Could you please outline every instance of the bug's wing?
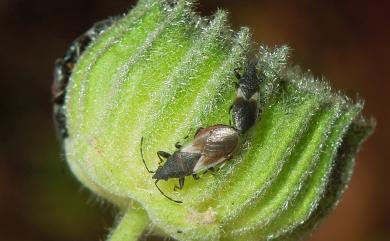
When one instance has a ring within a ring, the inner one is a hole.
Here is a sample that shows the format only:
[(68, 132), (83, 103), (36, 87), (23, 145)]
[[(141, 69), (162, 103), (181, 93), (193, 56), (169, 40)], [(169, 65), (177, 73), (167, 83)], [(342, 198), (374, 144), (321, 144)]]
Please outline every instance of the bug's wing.
[(227, 160), (228, 158), (229, 160), (231, 156), (227, 156), (221, 157), (218, 159), (216, 159), (212, 157), (206, 156), (202, 156), (199, 160), (195, 166), (193, 170), (193, 173), (195, 173), (203, 171), (215, 166)]
[(235, 150), (236, 145), (225, 139), (223, 141), (219, 141), (215, 142), (207, 143), (204, 148), (201, 157), (195, 166), (193, 172), (197, 172), (208, 169), (209, 168), (217, 165), (225, 161), (231, 157), (231, 153)]
[(238, 132), (234, 129), (228, 126), (224, 126), (215, 129), (208, 135), (202, 151), (202, 155), (198, 162), (194, 168), (194, 172), (198, 172), (209, 168), (217, 165), (229, 159), (234, 151), (238, 145), (239, 139)]
[[(200, 134), (196, 135), (193, 141), (189, 144), (185, 146), (181, 149), (182, 152), (193, 153), (202, 153), (203, 150), (207, 140), (209, 133), (207, 132), (201, 132)], [(204, 130), (206, 129), (203, 129), (200, 131)]]
[(238, 132), (234, 129), (230, 127), (222, 127), (224, 128), (219, 128), (213, 131), (208, 137), (205, 144), (203, 149), (202, 154), (211, 158), (218, 159), (222, 157), (230, 155), (234, 151), (238, 145), (239, 139)]

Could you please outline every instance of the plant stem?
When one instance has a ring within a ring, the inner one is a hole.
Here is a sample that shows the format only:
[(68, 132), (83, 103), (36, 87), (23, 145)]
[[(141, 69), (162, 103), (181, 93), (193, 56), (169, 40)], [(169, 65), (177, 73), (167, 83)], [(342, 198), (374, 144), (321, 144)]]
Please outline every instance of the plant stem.
[(139, 239), (150, 222), (148, 217), (146, 213), (143, 209), (139, 208), (140, 209), (130, 209), (126, 210), (122, 217), (120, 219), (115, 229), (111, 233), (107, 241), (135, 241)]

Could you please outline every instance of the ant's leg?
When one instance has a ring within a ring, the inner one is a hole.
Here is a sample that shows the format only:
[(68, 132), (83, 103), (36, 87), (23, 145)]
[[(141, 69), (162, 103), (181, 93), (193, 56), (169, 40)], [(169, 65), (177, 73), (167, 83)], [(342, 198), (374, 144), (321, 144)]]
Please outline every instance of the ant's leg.
[(158, 150), (157, 155), (160, 160), (159, 164), (162, 164), (160, 163), (164, 162), (163, 158), (167, 159), (172, 155), (168, 153), (163, 151), (159, 151)]
[(192, 174), (192, 175), (194, 179), (195, 180), (197, 180), (201, 178), (196, 174)]
[(159, 180), (159, 179), (155, 181), (155, 185), (156, 187), (160, 192), (163, 196), (172, 201), (178, 203), (182, 203), (182, 201), (172, 199), (172, 198), (168, 196), (161, 190), (157, 184)]
[(184, 186), (184, 182), (185, 178), (183, 177), (184, 178), (179, 178), (179, 186), (175, 186), (174, 188), (174, 192), (175, 191), (179, 190), (177, 189), (181, 190)]

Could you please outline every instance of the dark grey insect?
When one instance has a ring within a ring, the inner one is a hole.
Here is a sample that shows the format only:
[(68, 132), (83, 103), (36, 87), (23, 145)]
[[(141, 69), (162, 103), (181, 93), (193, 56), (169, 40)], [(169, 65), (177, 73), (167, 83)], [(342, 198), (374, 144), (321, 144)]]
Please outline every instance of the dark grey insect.
[(232, 111), (233, 124), (241, 133), (245, 133), (248, 129), (252, 127), (257, 120), (259, 116), (260, 109), (259, 104), (259, 97), (260, 99), (259, 89), (261, 79), (258, 76), (256, 66), (258, 62), (254, 60), (250, 60), (245, 67), (244, 73), (241, 75), (236, 68), (234, 71), (237, 79), (238, 79), (236, 97), (230, 109), (231, 113)]
[(52, 89), (51, 89), (54, 107), (53, 111), (53, 115), (55, 122), (56, 127), (59, 138), (62, 140), (68, 137), (68, 132), (66, 128), (66, 119), (63, 106), (64, 104), (66, 93), (66, 88), (69, 82), (70, 77), (74, 66), (83, 52), (84, 52), (88, 45), (93, 41), (116, 20), (121, 17), (115, 17), (95, 23), (89, 30), (79, 37), (74, 41), (72, 43), (62, 58), (58, 58), (55, 63), (54, 72), (54, 80), (52, 84)]
[(170, 200), (178, 203), (182, 203), (181, 201), (175, 200), (168, 196), (161, 190), (157, 184), (161, 180), (167, 180), (171, 178), (179, 178), (179, 186), (175, 186), (175, 189), (183, 189), (185, 177), (191, 175), (196, 179), (198, 178), (197, 174), (200, 172), (205, 171), (231, 158), (239, 143), (239, 131), (231, 126), (223, 125), (215, 125), (205, 128), (200, 128), (196, 133), (193, 140), (189, 144), (182, 146), (177, 143), (176, 146), (177, 150), (172, 154), (162, 151), (158, 151), (157, 155), (160, 160), (160, 164), (156, 171), (151, 171), (147, 166), (143, 154), (143, 136), (141, 139), (141, 143), (140, 150), (143, 162), (149, 173), (155, 173), (151, 178), (156, 179), (155, 184), (158, 190), (166, 197)]

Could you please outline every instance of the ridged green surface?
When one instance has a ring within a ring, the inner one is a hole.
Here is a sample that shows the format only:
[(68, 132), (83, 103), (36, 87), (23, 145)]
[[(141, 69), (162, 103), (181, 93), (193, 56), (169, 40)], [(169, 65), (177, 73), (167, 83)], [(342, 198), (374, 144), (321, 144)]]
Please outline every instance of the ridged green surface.
[[(226, 24), (226, 13), (220, 10), (209, 21), (194, 14), (192, 3), (182, 0), (175, 5), (166, 4), (162, 1), (143, 0), (131, 11), (102, 34), (86, 51), (79, 60), (71, 77), (65, 106), (69, 136), (65, 141), (66, 156), (70, 167), (82, 183), (98, 194), (120, 206), (124, 212), (133, 212), (129, 205), (143, 208), (153, 226), (147, 226), (152, 231), (181, 240), (295, 240), (304, 237), (336, 203), (349, 180), (356, 152), (361, 142), (369, 133), (372, 126), (360, 117), (361, 103), (354, 104), (345, 97), (332, 93), (325, 83), (315, 81), (312, 77), (286, 65), (288, 49), (283, 47), (272, 50), (262, 47), (258, 53), (258, 71), (264, 74), (265, 79), (261, 84), (261, 102), (263, 110), (260, 119), (249, 132), (243, 136), (239, 149), (235, 154), (215, 175), (205, 174), (197, 182), (187, 177), (184, 189), (178, 192), (172, 190), (178, 180), (160, 181), (160, 186), (166, 194), (184, 202), (180, 205), (170, 201), (161, 195), (155, 187), (151, 177), (142, 164), (139, 150), (141, 135), (145, 138), (144, 151), (148, 166), (155, 170), (158, 164), (157, 151), (162, 150), (173, 152), (175, 143), (182, 140), (189, 133), (191, 137), (198, 127), (229, 123), (229, 108), (235, 96), (235, 79), (233, 69), (244, 66), (251, 43), (248, 31), (245, 27), (235, 34)], [(120, 233), (130, 222), (125, 218), (111, 237), (126, 237)]]

